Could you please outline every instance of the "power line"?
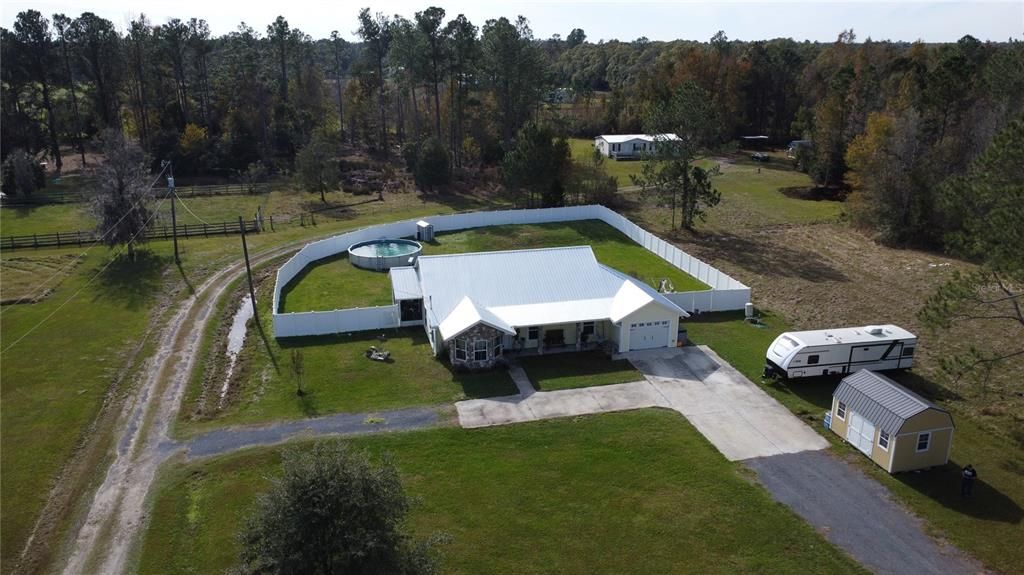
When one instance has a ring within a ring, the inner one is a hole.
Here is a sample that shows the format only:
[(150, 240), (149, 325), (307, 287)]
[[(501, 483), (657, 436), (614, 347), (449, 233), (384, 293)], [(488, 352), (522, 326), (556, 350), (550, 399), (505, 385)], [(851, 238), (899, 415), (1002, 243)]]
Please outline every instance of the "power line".
[[(55, 272), (38, 286), (35, 291), (30, 293), (28, 299), (33, 299), (44, 293), (47, 288), (50, 281), (63, 274), (87, 255), (89, 251), (94, 248), (124, 220), (130, 213), (136, 209), (143, 200), (141, 197), (136, 203), (131, 206), (122, 216), (91, 244), (74, 259), (62, 266)], [(151, 189), (159, 180), (167, 169), (165, 165), (148, 187)], [(0, 310), (0, 317), (4, 311)]]
[[(0, 354), (6, 353), (26, 337), (32, 333), (52, 317), (80, 293), (89, 286), (115, 261), (122, 251), (120, 251), (113, 257), (80, 288), (45, 317), (23, 334), (13, 343), (3, 349)], [(146, 228), (155, 216), (160, 207), (166, 202), (169, 196), (165, 196), (147, 220), (130, 238), (126, 245), (130, 245), (140, 234), (144, 234)]]
[(172, 193), (185, 210), (201, 223), (208, 225), (213, 225), (207, 222), (201, 218), (190, 209), (175, 191)]

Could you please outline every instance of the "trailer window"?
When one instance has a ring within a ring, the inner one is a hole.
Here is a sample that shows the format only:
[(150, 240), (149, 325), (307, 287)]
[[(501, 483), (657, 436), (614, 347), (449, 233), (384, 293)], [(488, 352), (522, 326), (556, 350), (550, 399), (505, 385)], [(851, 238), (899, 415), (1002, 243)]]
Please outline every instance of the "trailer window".
[(907, 357), (913, 356), (915, 348), (913, 347), (903, 348), (902, 356)]
[(780, 336), (772, 349), (775, 354), (781, 357), (785, 357), (789, 352), (798, 347), (799, 344), (794, 340), (786, 336)]
[(819, 355), (815, 354), (816, 355), (812, 355), (808, 356), (807, 363), (808, 365), (812, 365), (820, 363), (819, 362)]

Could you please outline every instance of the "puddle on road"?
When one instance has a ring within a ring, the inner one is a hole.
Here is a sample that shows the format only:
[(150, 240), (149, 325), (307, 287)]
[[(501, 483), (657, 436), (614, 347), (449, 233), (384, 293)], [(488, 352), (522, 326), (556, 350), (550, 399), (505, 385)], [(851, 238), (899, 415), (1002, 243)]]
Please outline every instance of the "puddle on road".
[(226, 354), (228, 363), (219, 399), (220, 407), (223, 407), (237, 358), (246, 338), (246, 328), (248, 320), (253, 317), (253, 307), (251, 303), (251, 296), (245, 295), (242, 299), (233, 319), (228, 335)]

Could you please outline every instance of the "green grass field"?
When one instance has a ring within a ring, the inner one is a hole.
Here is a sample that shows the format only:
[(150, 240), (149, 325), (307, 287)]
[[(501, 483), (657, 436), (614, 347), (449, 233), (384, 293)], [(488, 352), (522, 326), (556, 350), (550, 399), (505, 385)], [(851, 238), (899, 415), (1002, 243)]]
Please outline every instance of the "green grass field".
[(643, 380), (643, 375), (627, 360), (612, 360), (605, 353), (598, 351), (586, 351), (584, 352), (555, 354), (540, 356), (528, 356), (517, 359), (518, 363), (523, 367), (535, 389), (539, 391), (546, 391), (632, 382)]
[(22, 206), (11, 206), (0, 208), (0, 236), (22, 236), (36, 234), (45, 234), (58, 232), (91, 231), (96, 227), (95, 220), (89, 212), (86, 203), (68, 203)]
[[(0, 307), (0, 338), (3, 342), (0, 370), (0, 468), (4, 484), (0, 497), (0, 557), (15, 557), (21, 550), (59, 472), (85, 437), (110, 434), (112, 421), (102, 429), (90, 431), (113, 379), (126, 368), (130, 351), (141, 342), (150, 347), (153, 340), (144, 340), (145, 329), (164, 293), (168, 304), (177, 304), (214, 271), (242, 258), (239, 236), (192, 238), (181, 241), (181, 271), (172, 265), (170, 241), (150, 242), (145, 249), (151, 254), (133, 265), (120, 260), (101, 272), (113, 253), (101, 245), (90, 249), (81, 263), (68, 265), (66, 274), (57, 274), (82, 248), (0, 251), (0, 296), (34, 294), (45, 280), (55, 291), (39, 303)], [(317, 217), (317, 226), (281, 225), (276, 232), (249, 236), (250, 254), (277, 245), (374, 224), (483, 206), (462, 198), (422, 199), (407, 195), (387, 196), (387, 201), (360, 204), (366, 197), (336, 192), (327, 198), (334, 204), (352, 204)], [(269, 205), (279, 215), (297, 214), (319, 204), (319, 196), (284, 188), (270, 194)], [(36, 207), (19, 225), (21, 230), (54, 231), (46, 214), (72, 214), (74, 204)], [(81, 493), (95, 477), (81, 476), (63, 481), (60, 488)], [(0, 209), (4, 236), (10, 232), (8, 217), (17, 217), (17, 207)], [(103, 467), (92, 455), (82, 466), (90, 473)], [(452, 396), (459, 388), (452, 383)]]
[[(636, 160), (614, 160), (606, 157), (603, 166), (608, 175), (615, 177), (620, 187), (633, 185), (630, 176), (640, 173), (644, 162)], [(579, 163), (589, 163), (594, 148), (592, 139), (580, 139), (574, 138), (569, 140), (572, 159)]]
[[(669, 279), (677, 291), (705, 290), (707, 286), (646, 250), (607, 224), (596, 220), (546, 224), (495, 226), (436, 235), (436, 243), (423, 245), (425, 255), (584, 245), (590, 245), (601, 263), (638, 278), (657, 288), (662, 278)], [(391, 286), (387, 274), (359, 269), (350, 264), (346, 254), (323, 259), (309, 267), (282, 290), (282, 312), (343, 309), (350, 307), (365, 307), (391, 304)]]
[[(762, 384), (762, 388), (827, 438), (839, 454), (885, 485), (912, 511), (927, 520), (937, 533), (998, 571), (1009, 573), (1018, 571), (1024, 563), (1024, 546), (1019, 544), (1024, 534), (1024, 446), (984, 430), (968, 417), (953, 411), (956, 428), (951, 455), (951, 465), (936, 470), (892, 476), (865, 458), (855, 449), (821, 426), (822, 414), (831, 407), (831, 395), (838, 383), (835, 378), (807, 378), (802, 380)], [(778, 334), (789, 329), (784, 320), (772, 314), (762, 312), (765, 329), (744, 323), (742, 311), (703, 315), (683, 321), (690, 339), (696, 343), (708, 345), (755, 383), (759, 381), (767, 348)], [(976, 497), (967, 501), (959, 496), (959, 468), (971, 462), (979, 471), (981, 482), (976, 485)], [(890, 374), (894, 379), (928, 397), (927, 384), (912, 372)]]
[[(860, 568), (786, 508), (775, 503), (739, 464), (728, 462), (678, 414), (656, 409), (474, 430), (446, 428), (352, 439), (351, 444), (374, 455), (389, 452), (400, 469), (406, 490), (419, 502), (412, 511), (409, 528), (421, 536), (442, 531), (451, 536), (451, 543), (443, 547), (445, 573), (860, 573)], [(279, 449), (249, 451), (222, 458), (166, 468), (158, 480), (151, 517), (140, 552), (139, 573), (221, 573), (232, 566), (239, 550), (235, 534), (270, 475), (279, 471)]]

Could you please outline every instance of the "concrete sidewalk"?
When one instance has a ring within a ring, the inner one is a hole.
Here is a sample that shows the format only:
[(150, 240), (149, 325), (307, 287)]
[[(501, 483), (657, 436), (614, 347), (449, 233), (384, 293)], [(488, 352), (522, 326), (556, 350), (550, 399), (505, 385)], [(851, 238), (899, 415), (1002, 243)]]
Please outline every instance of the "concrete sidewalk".
[(460, 424), (466, 429), (571, 416), (654, 407), (671, 408), (683, 415), (731, 461), (811, 450), (825, 449), (828, 442), (707, 348), (702, 346), (633, 352), (625, 355), (645, 376), (646, 381), (548, 392), (534, 392), (522, 368), (514, 367), (512, 375), (522, 393), (516, 396), (470, 400), (456, 403)]

